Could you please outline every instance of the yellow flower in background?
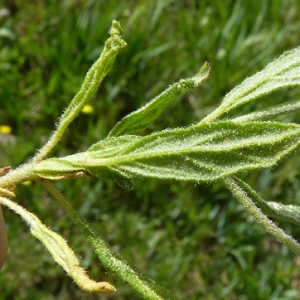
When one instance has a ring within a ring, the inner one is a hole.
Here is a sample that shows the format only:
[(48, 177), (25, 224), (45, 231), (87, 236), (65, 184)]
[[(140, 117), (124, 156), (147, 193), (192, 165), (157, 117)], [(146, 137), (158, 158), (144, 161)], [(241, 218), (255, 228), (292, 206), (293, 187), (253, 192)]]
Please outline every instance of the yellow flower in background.
[(29, 180), (26, 181), (22, 183), (22, 184), (26, 186), (32, 185), (30, 184), (33, 183)]
[(0, 133), (5, 134), (10, 134), (12, 132), (12, 128), (8, 125), (0, 125)]
[(92, 105), (85, 105), (82, 110), (82, 113), (86, 114), (90, 114), (94, 112), (94, 109)]

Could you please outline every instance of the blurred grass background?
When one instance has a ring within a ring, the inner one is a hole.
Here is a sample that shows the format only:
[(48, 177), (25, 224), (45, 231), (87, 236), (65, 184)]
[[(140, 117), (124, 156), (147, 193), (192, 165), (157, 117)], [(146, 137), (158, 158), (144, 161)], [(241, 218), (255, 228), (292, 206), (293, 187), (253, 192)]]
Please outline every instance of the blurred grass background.
[[(154, 0), (126, 1), (79, 0), (43, 1), (8, 0), (0, 3), (0, 125), (9, 125), (13, 132), (0, 135), (0, 165), (15, 167), (29, 159), (46, 140), (53, 129), (58, 117), (77, 91), (87, 70), (102, 50), (112, 19), (119, 20), (124, 30), (123, 36), (128, 44), (91, 103), (94, 109), (92, 114), (79, 116), (71, 126), (53, 155), (64, 155), (86, 150), (88, 146), (104, 137), (120, 118), (148, 101), (174, 81), (194, 75), (205, 60), (211, 64), (212, 70), (209, 80), (195, 92), (179, 99), (148, 131), (187, 125), (197, 121), (217, 106), (224, 95), (237, 84), (260, 69), (284, 51), (300, 44), (300, 2), (295, 0), (251, 1), (191, 1)], [(147, 179), (136, 183), (134, 191), (125, 191), (112, 182), (102, 182), (88, 177), (56, 183), (83, 217), (89, 221), (110, 246), (155, 280), (170, 289), (178, 299), (300, 299), (300, 258), (278, 243), (253, 221), (221, 183), (199, 184)], [(91, 247), (53, 199), (36, 183), (17, 187), (18, 202), (35, 213), (48, 225), (63, 234), (78, 255), (93, 278), (110, 281), (117, 286), (117, 292), (110, 297), (83, 293), (50, 258), (41, 244), (29, 234), (27, 226), (14, 214), (5, 209), (9, 240), (9, 253), (7, 261), (0, 275), (0, 299), (58, 299), (139, 299), (128, 287), (102, 268)], [(243, 174), (245, 180), (267, 200), (296, 203), (300, 196), (299, 171), (300, 160), (294, 155), (272, 170)], [(298, 98), (300, 94), (299, 88), (273, 94), (238, 110), (240, 114), (271, 104)], [(278, 223), (288, 232), (300, 240), (300, 230), (294, 226)], [(293, 114), (280, 120), (297, 122), (300, 114)]]

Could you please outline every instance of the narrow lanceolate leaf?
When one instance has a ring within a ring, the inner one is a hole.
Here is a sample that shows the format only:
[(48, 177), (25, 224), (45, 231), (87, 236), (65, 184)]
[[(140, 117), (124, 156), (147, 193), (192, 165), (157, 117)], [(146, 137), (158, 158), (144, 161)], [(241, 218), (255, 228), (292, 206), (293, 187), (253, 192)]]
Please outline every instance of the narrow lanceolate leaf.
[(111, 37), (106, 42), (103, 50), (100, 56), (93, 65), (88, 72), (79, 91), (75, 96), (65, 111), (60, 118), (57, 128), (55, 132), (34, 158), (35, 161), (41, 161), (43, 157), (47, 155), (50, 151), (61, 139), (66, 129), (69, 125), (78, 115), (86, 104), (94, 95), (102, 81), (112, 67), (116, 57), (127, 44), (121, 37), (122, 28), (118, 22), (114, 21), (113, 20), (110, 32)]
[(300, 226), (300, 206), (298, 205), (293, 205), (291, 204), (287, 205), (277, 202), (266, 202), (269, 208), (274, 212), (273, 217), (277, 219), (282, 220), (296, 224), (296, 225)]
[(270, 220), (267, 217), (255, 204), (251, 196), (248, 191), (243, 189), (232, 177), (228, 177), (223, 179), (226, 186), (237, 199), (244, 207), (254, 218), (257, 222), (261, 225), (271, 234), (275, 237), (277, 241), (281, 242), (288, 247), (294, 252), (299, 255), (300, 253), (300, 244), (294, 239), (290, 236), (285, 233), (282, 229), (278, 227)]
[(64, 268), (64, 269), (74, 280), (79, 287), (88, 292), (113, 293), (116, 289), (110, 284), (106, 282), (97, 282), (90, 279), (86, 274), (84, 270), (80, 265), (78, 260), (74, 253), (65, 240), (58, 234), (51, 230), (43, 224), (41, 222), (35, 215), (29, 212), (19, 205), (12, 201), (4, 197), (0, 197), (0, 203), (8, 207), (16, 213), (20, 215), (23, 219), (29, 225), (31, 232), (39, 241), (43, 243), (56, 262)]
[(109, 248), (108, 246), (90, 226), (86, 221), (80, 218), (80, 217), (74, 209), (61, 193), (48, 181), (44, 181), (43, 184), (48, 190), (58, 201), (65, 210), (68, 215), (86, 236), (87, 240), (92, 243), (101, 262), (106, 269), (120, 279), (124, 281), (134, 290), (140, 295), (141, 299), (162, 300), (170, 300), (174, 298), (170, 292), (148, 277), (147, 275), (143, 274), (128, 262), (118, 253)]
[(246, 183), (240, 179), (236, 177), (234, 177), (235, 182), (247, 193), (249, 197), (251, 197), (256, 206), (260, 208), (263, 213), (275, 219), (284, 221), (292, 223), (300, 226), (300, 206), (296, 205), (285, 205), (281, 203), (277, 202), (266, 201), (259, 196), (256, 191), (255, 191)]
[(100, 56), (97, 60), (92, 66), (86, 75), (84, 81), (80, 90), (77, 94), (73, 99), (70, 104), (61, 117), (60, 123), (66, 119), (70, 119), (72, 120), (77, 116), (84, 106), (92, 97), (96, 91), (103, 79), (105, 77), (112, 67), (115, 59), (118, 54), (125, 48), (127, 44), (121, 37), (122, 29), (120, 25), (117, 21), (113, 21), (112, 26), (109, 32), (111, 36), (106, 42), (103, 50)]
[(192, 90), (203, 82), (208, 78), (210, 69), (208, 63), (205, 63), (199, 71), (193, 78), (183, 79), (175, 83), (147, 104), (136, 111), (126, 116), (119, 122), (116, 125), (110, 132), (109, 136), (118, 136), (126, 134), (133, 134), (137, 132), (146, 128), (153, 123), (166, 108), (171, 104), (175, 97), (182, 95)]
[(53, 160), (53, 165), (46, 160), (35, 166), (37, 175), (51, 173), (57, 168), (62, 172), (62, 165), (68, 162), (74, 166), (93, 175), (98, 176), (106, 167), (110, 169), (111, 174), (115, 173), (131, 179), (142, 177), (153, 177), (165, 179), (172, 179), (194, 181), (213, 181), (241, 171), (270, 167), (276, 164), (279, 160), (297, 147), (300, 139), (300, 126), (292, 124), (285, 124), (274, 122), (255, 122), (243, 124), (226, 121), (221, 121), (180, 129), (167, 130), (143, 137), (139, 136), (125, 136), (118, 138), (109, 138), (92, 146), (89, 151)]
[(300, 85), (300, 47), (282, 54), (280, 57), (269, 64), (261, 71), (243, 81), (243, 82), (228, 93), (223, 100), (220, 106), (215, 111), (201, 121), (203, 122), (210, 121), (217, 118), (225, 112), (249, 102), (260, 97), (280, 89), (288, 87)]
[(300, 110), (300, 101), (298, 100), (296, 101), (291, 101), (274, 106), (264, 110), (260, 110), (241, 116), (237, 117), (233, 119), (232, 120), (236, 122), (242, 122), (259, 121), (268, 120), (277, 116), (296, 112)]

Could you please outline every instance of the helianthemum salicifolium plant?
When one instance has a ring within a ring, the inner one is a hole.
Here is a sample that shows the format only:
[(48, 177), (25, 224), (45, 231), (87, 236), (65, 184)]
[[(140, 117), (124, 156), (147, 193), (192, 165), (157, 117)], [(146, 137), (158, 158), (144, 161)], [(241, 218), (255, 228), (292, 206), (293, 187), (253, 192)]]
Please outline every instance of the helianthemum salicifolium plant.
[[(15, 195), (13, 191), (18, 184), (28, 180), (34, 180), (42, 183), (57, 200), (74, 222), (82, 230), (88, 241), (92, 243), (99, 258), (104, 267), (128, 284), (144, 299), (173, 299), (172, 294), (138, 271), (111, 249), (77, 213), (65, 198), (50, 181), (88, 175), (103, 179), (110, 179), (127, 189), (132, 189), (136, 180), (147, 177), (198, 182), (206, 182), (223, 181), (225, 185), (255, 219), (260, 224), (279, 241), (300, 255), (300, 244), (270, 221), (269, 217), (299, 224), (300, 211), (298, 206), (286, 205), (263, 200), (248, 184), (238, 177), (240, 172), (272, 167), (298, 147), (300, 139), (300, 125), (296, 124), (269, 121), (273, 117), (300, 110), (300, 101), (285, 103), (228, 120), (221, 120), (222, 116), (236, 108), (282, 88), (300, 85), (300, 47), (285, 53), (261, 71), (243, 82), (225, 96), (219, 107), (197, 124), (193, 124), (187, 127), (164, 130), (145, 135), (139, 134), (156, 120), (174, 98), (193, 90), (208, 78), (210, 69), (206, 62), (194, 77), (177, 81), (143, 107), (128, 115), (118, 122), (105, 139), (95, 143), (85, 152), (57, 158), (45, 158), (61, 139), (66, 129), (92, 97), (100, 83), (112, 67), (116, 56), (127, 45), (121, 37), (121, 28), (118, 22), (113, 21), (109, 37), (99, 58), (89, 70), (79, 91), (61, 117), (53, 134), (32, 160), (13, 170), (6, 166), (2, 166), (0, 181), (0, 204), (9, 208), (22, 217), (30, 228), (32, 234), (43, 243), (56, 262), (61, 265), (82, 289), (91, 292), (113, 293), (116, 287), (107, 282), (96, 282), (90, 279), (80, 265), (76, 256), (65, 240), (46, 226), (33, 214), (12, 200)], [(0, 207), (0, 268), (3, 264), (6, 256), (7, 242), (4, 218)]]

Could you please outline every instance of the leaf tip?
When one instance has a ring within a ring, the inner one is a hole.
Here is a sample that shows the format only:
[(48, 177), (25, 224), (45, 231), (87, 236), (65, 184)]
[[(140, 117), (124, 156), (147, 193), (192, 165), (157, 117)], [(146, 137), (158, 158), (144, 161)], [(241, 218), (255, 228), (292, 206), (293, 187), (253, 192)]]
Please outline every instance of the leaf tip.
[(112, 23), (112, 25), (109, 32), (111, 36), (116, 36), (114, 35), (120, 36), (123, 30), (120, 24), (120, 22), (113, 20)]
[(200, 85), (202, 83), (207, 80), (210, 74), (210, 70), (211, 70), (210, 66), (208, 62), (205, 62), (203, 66), (201, 67), (199, 71), (193, 78), (194, 81), (196, 85)]

